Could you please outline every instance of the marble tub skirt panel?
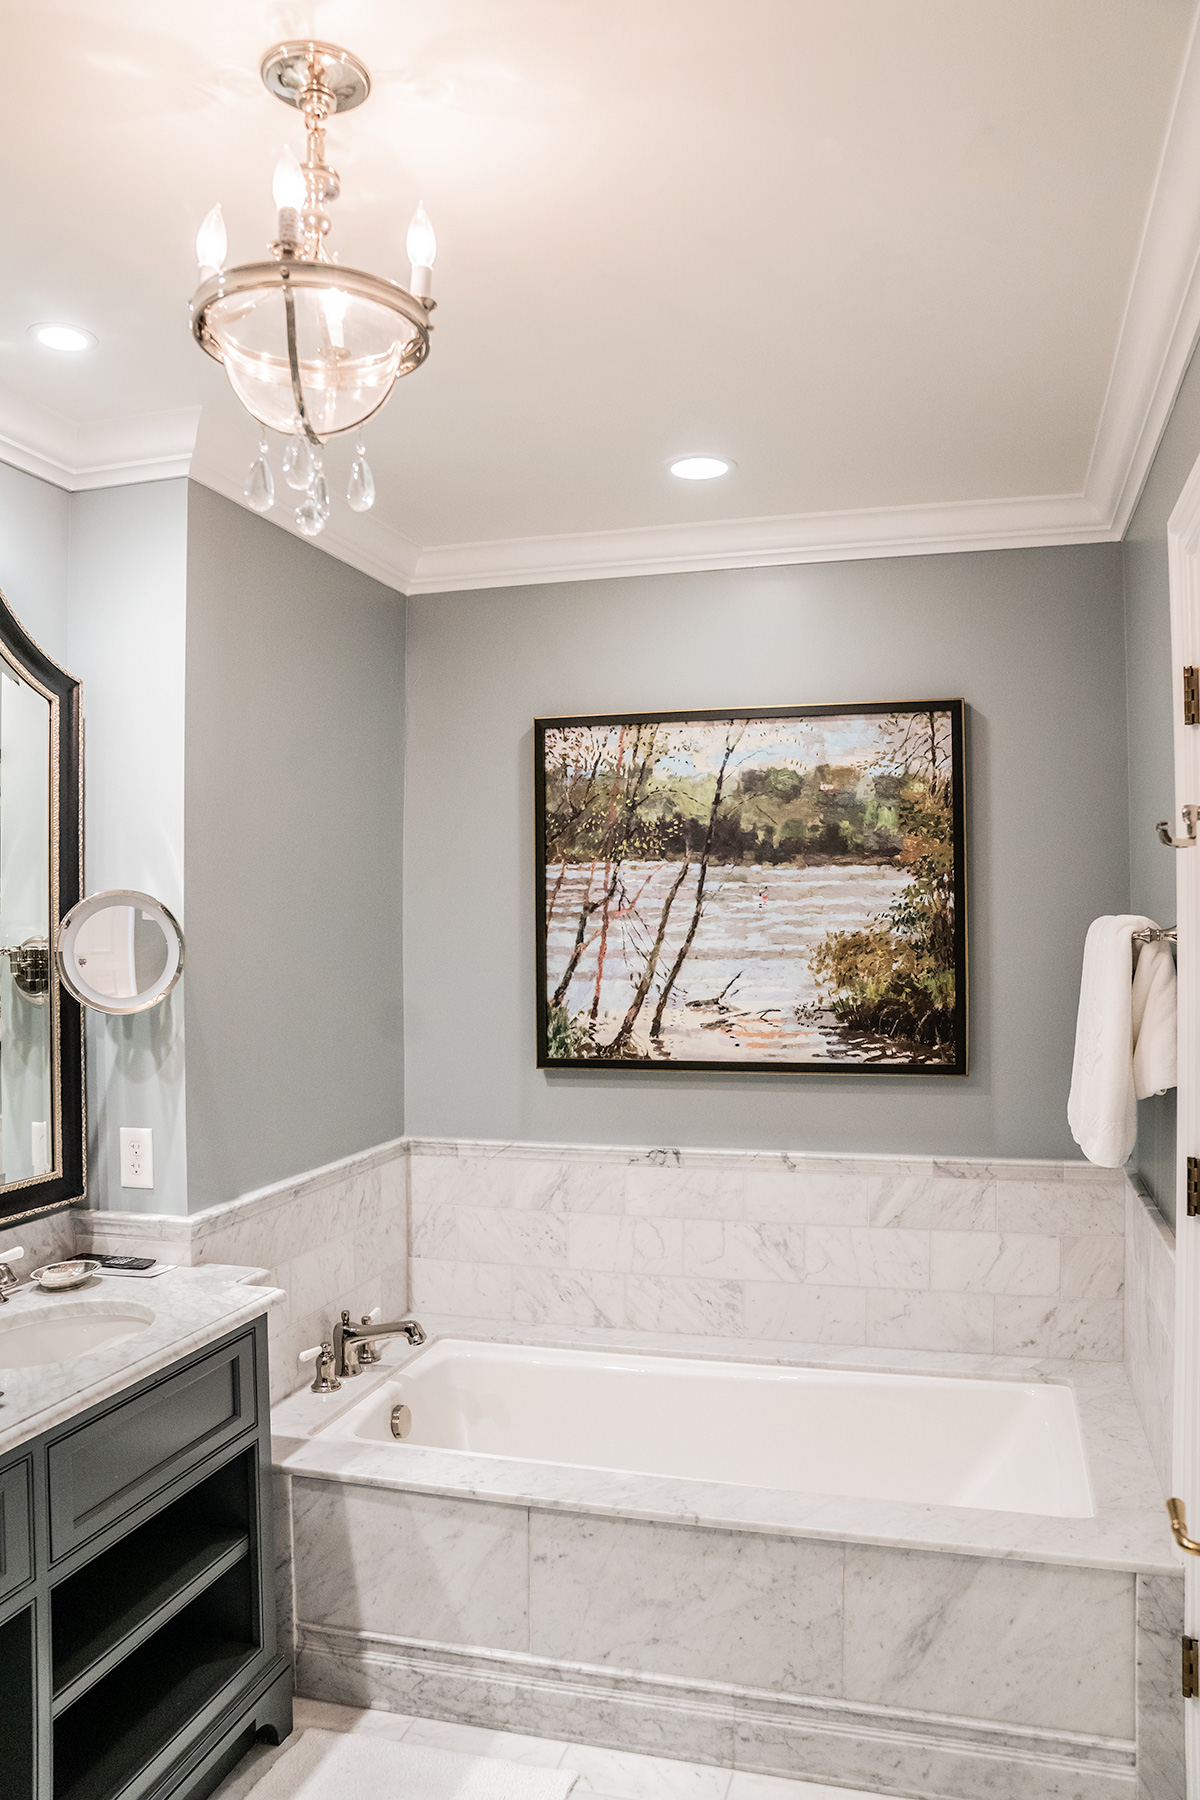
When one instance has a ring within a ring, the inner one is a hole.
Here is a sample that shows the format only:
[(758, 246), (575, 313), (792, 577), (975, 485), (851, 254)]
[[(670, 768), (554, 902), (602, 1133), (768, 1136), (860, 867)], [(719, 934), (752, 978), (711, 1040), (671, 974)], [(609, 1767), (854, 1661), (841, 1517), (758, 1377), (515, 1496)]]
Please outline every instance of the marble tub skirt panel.
[(306, 1696), (936, 1800), (1182, 1800), (1176, 1621), (1183, 1589), (1179, 1577), (615, 1517), (278, 1473), (290, 1527), (298, 1690)]

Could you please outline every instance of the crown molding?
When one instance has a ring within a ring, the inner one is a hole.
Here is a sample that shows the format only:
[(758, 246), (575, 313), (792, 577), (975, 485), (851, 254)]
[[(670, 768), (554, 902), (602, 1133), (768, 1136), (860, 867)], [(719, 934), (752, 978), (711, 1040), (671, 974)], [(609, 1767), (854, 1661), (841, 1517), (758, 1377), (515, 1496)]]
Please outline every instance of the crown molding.
[(195, 407), (80, 424), (7, 388), (0, 387), (0, 460), (71, 492), (187, 476), (195, 445), (201, 410)]
[[(317, 539), (306, 537), (295, 528), (290, 511), (276, 505), (269, 514), (256, 514), (302, 543), (321, 550), (383, 584), (404, 594), (409, 594), (420, 552), (418, 545), (398, 531), (369, 516), (356, 517), (352, 536), (328, 526)], [(242, 478), (232, 479), (213, 457), (194, 456), (191, 463), (190, 478), (246, 509)]]
[(1097, 512), (1111, 523), (1113, 537), (1124, 537), (1200, 334), (1200, 14), (1193, 20), (1136, 261), (1084, 490)]
[(601, 533), (471, 543), (422, 550), (407, 589), (413, 595), (473, 588), (627, 576), (1106, 541), (1114, 534), (1082, 496), (1055, 496), (725, 521)]

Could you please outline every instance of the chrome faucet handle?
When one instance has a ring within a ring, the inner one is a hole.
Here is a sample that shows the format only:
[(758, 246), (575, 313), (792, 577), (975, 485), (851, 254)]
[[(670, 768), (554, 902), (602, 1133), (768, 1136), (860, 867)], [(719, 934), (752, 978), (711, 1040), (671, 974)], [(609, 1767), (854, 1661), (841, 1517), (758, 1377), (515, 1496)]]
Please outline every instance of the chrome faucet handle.
[(333, 1347), (330, 1342), (325, 1341), (300, 1353), (298, 1359), (301, 1365), (314, 1361), (316, 1366), (310, 1391), (318, 1393), (328, 1393), (338, 1390), (341, 1385), (336, 1373)]
[[(379, 1364), (382, 1359), (377, 1345), (364, 1335), (358, 1347), (358, 1362), (360, 1366)], [(363, 1316), (360, 1323), (362, 1329), (365, 1334), (371, 1325), (381, 1318), (381, 1307), (377, 1306)]]
[(7, 1303), (8, 1293), (21, 1285), (20, 1277), (15, 1274), (10, 1265), (24, 1258), (25, 1254), (24, 1248), (19, 1246), (8, 1250), (0, 1264), (0, 1304)]

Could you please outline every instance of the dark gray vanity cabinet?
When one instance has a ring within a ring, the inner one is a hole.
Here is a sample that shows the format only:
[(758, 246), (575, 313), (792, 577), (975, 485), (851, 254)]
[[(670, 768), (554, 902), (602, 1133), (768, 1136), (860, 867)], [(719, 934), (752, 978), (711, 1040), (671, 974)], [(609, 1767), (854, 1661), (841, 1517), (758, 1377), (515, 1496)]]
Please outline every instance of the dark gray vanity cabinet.
[(0, 1800), (201, 1800), (259, 1737), (279, 1742), (291, 1731), (291, 1671), (275, 1646), (266, 1325), (263, 1317), (0, 1458)]

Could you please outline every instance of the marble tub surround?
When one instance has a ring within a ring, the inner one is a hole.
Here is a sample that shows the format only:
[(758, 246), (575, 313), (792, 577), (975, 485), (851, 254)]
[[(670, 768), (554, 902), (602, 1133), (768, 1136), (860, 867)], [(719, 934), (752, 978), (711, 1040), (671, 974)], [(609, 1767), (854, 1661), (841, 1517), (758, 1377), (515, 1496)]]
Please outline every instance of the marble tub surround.
[(853, 1346), (1117, 1361), (1123, 1356), (1125, 1174), (1069, 1162), (984, 1162), (583, 1146), (499, 1144), (412, 1139), (410, 1148), (411, 1302), (415, 1310), (506, 1321)]
[(1126, 1188), (1125, 1275), (1125, 1360), (1131, 1386), (1164, 1493), (1172, 1492), (1175, 1272), (1175, 1235), (1151, 1200), (1130, 1181)]
[(268, 1270), (272, 1284), (283, 1291), (283, 1299), (269, 1317), (272, 1400), (292, 1392), (303, 1379), (297, 1353), (327, 1336), (344, 1306), (357, 1318), (379, 1306), (387, 1317), (403, 1311), (407, 1300), (407, 1146), (398, 1139), (190, 1216), (88, 1212), (75, 1215), (79, 1248), (118, 1254), (148, 1254), (176, 1264), (252, 1263)]
[[(951, 1800), (1135, 1800), (1139, 1704), (1157, 1730), (1155, 1754), (1163, 1766), (1161, 1657), (1149, 1655), (1139, 1690), (1137, 1576), (1117, 1571), (1013, 1562), (612, 1517), (411, 1492), (291, 1474), (298, 1691), (313, 1698), (689, 1759), (716, 1766)], [(1154, 1800), (1176, 1800), (1169, 1785)]]
[[(1177, 1575), (1181, 1561), (1171, 1542), (1159, 1484), (1122, 1365), (970, 1357), (944, 1353), (847, 1350), (742, 1341), (721, 1346), (722, 1357), (789, 1365), (1067, 1382), (1074, 1392), (1095, 1510), (1092, 1518), (1068, 1518), (762, 1489), (734, 1484), (575, 1467), (448, 1450), (332, 1437), (324, 1430), (401, 1369), (410, 1352), (386, 1345), (384, 1364), (328, 1396), (314, 1395), (305, 1387), (272, 1409), (274, 1461), (282, 1476), (359, 1483), (397, 1491), (666, 1523), (693, 1522), (717, 1529), (785, 1535), (1135, 1572)], [(424, 1321), (432, 1340), (441, 1335), (573, 1347), (636, 1350), (711, 1358), (712, 1340), (661, 1334), (516, 1326), (476, 1320), (473, 1326), (428, 1315)]]
[[(74, 1317), (93, 1311), (103, 1317), (123, 1308), (151, 1316), (149, 1323), (130, 1337), (76, 1355), (61, 1363), (3, 1370), (0, 1404), (0, 1452), (6, 1451), (162, 1369), (267, 1312), (282, 1296), (268, 1285), (260, 1285), (265, 1272), (259, 1268), (216, 1266), (168, 1271), (151, 1281), (94, 1278), (86, 1287), (53, 1295), (29, 1285), (10, 1293), (0, 1323), (14, 1325), (23, 1318)], [(4, 1356), (0, 1339), (0, 1367)]]

